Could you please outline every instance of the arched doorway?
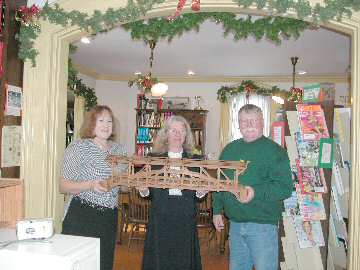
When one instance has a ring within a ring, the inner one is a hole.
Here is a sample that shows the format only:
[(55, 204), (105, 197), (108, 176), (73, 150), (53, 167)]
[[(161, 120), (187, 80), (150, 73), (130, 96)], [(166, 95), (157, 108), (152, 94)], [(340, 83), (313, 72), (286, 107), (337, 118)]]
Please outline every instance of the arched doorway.
[[(63, 27), (46, 22), (41, 22), (41, 33), (35, 42), (35, 46), (39, 53), (36, 59), (37, 67), (32, 67), (30, 62), (26, 62), (24, 69), (23, 130), (23, 161), (21, 173), (25, 181), (25, 209), (26, 217), (54, 217), (58, 226), (62, 215), (63, 198), (58, 191), (59, 166), (65, 145), (65, 124), (68, 46), (70, 42), (78, 39), (82, 33), (78, 27)], [(345, 19), (341, 22), (331, 21), (327, 26), (333, 29), (350, 34), (352, 39), (352, 96), (353, 104), (352, 139), (352, 158), (353, 162), (351, 188), (349, 269), (360, 269), (360, 249), (357, 245), (360, 239), (360, 233), (357, 229), (360, 223), (360, 215), (357, 210), (360, 206), (360, 183), (354, 180), (360, 177), (360, 166), (358, 166), (358, 153), (360, 149), (360, 142), (355, 136), (360, 130), (360, 122), (359, 118), (360, 102), (358, 90), (360, 73), (360, 13), (356, 13), (349, 19)], [(109, 8), (120, 8), (127, 4), (126, 0), (121, 1), (109, 0), (105, 2), (92, 0), (85, 3), (79, 0), (58, 0), (59, 5), (66, 10), (76, 10), (91, 14), (96, 10), (105, 11)], [(220, 11), (245, 12), (230, 0), (212, 1), (204, 0), (202, 4), (202, 11)], [(150, 11), (148, 17), (168, 15), (176, 8), (176, 2), (170, 1)], [(247, 9), (248, 12), (260, 13), (258, 10)], [(311, 0), (311, 4), (315, 5), (317, 1)]]

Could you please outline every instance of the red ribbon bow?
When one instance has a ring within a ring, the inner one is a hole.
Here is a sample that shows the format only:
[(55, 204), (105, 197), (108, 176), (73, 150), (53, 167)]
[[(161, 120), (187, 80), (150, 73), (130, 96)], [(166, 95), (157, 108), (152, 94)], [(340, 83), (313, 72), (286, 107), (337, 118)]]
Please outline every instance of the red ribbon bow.
[[(179, 0), (178, 3), (177, 8), (174, 14), (171, 15), (166, 18), (169, 20), (173, 20), (180, 15), (181, 12), (185, 5), (186, 0)], [(200, 0), (192, 0), (191, 3), (191, 9), (196, 12), (200, 10)]]

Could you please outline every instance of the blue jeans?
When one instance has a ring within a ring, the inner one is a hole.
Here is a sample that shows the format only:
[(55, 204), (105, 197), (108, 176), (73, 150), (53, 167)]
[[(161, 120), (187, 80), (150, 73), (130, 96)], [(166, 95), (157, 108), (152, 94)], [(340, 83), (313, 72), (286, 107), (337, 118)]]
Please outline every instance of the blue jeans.
[(277, 225), (252, 223), (237, 223), (230, 220), (230, 270), (251, 270), (254, 265), (257, 270), (278, 270), (278, 230)]

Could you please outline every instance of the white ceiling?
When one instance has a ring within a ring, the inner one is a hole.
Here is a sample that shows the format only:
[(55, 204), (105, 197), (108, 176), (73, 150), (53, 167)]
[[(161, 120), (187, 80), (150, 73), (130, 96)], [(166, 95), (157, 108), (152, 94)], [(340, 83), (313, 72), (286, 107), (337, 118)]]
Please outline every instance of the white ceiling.
[[(324, 29), (312, 30), (307, 30), (302, 33), (298, 40), (283, 40), (281, 45), (276, 45), (264, 39), (258, 42), (251, 38), (235, 42), (231, 34), (224, 39), (223, 35), (222, 26), (209, 21), (201, 26), (199, 32), (192, 31), (174, 39), (171, 43), (159, 41), (155, 49), (155, 57), (153, 71), (154, 76), (165, 76), (184, 77), (189, 69), (193, 70), (197, 76), (287, 76), (292, 75), (292, 65), (289, 57), (296, 56), (300, 58), (295, 70), (306, 70), (308, 75), (345, 75), (348, 69), (350, 58), (350, 37)], [(106, 33), (98, 34), (90, 44), (76, 43), (77, 51), (72, 57), (75, 64), (82, 66), (102, 75), (132, 76), (136, 70), (146, 74), (149, 69), (149, 60), (150, 50), (144, 42), (131, 40), (130, 34), (120, 27)]]

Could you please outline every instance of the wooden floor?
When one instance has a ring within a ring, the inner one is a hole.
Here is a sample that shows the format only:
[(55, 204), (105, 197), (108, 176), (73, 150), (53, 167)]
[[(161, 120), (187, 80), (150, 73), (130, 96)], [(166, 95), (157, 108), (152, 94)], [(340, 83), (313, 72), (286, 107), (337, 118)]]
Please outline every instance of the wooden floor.
[[(116, 247), (114, 263), (114, 267), (113, 270), (141, 270), (141, 265), (143, 250), (143, 240), (133, 240), (131, 244), (130, 248), (128, 248), (128, 240), (126, 235), (123, 235), (123, 240), (121, 246), (119, 243)], [(220, 237), (211, 241), (210, 248), (207, 247), (207, 243), (204, 238), (200, 237), (201, 254), (203, 270), (228, 270), (228, 248), (226, 245), (225, 253), (221, 256), (219, 249), (219, 244), (218, 244)]]

